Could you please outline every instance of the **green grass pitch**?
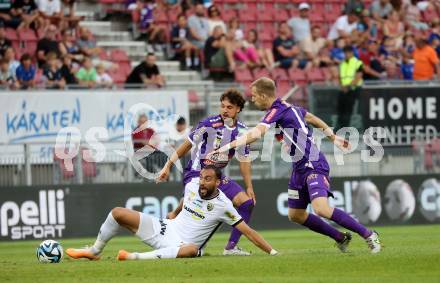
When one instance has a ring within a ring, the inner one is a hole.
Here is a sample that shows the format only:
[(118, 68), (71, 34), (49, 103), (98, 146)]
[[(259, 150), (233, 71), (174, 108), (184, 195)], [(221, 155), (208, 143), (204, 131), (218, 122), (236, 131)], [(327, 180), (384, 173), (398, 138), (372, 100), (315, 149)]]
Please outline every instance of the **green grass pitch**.
[[(129, 251), (145, 251), (149, 249), (134, 237), (116, 237), (108, 245), (100, 261), (89, 262), (84, 260), (76, 261), (66, 258), (59, 264), (39, 264), (34, 251), (40, 241), (6, 242), (0, 243), (0, 282), (162, 282), (268, 282), (272, 283), (283, 282), (378, 282), (382, 283), (399, 282), (440, 282), (440, 225), (421, 226), (378, 227), (384, 247), (382, 254), (370, 255), (366, 243), (356, 235), (350, 248), (350, 253), (342, 254), (334, 246), (331, 240), (306, 230), (262, 231), (263, 236), (281, 253), (276, 257), (270, 257), (258, 250), (246, 239), (242, 239), (241, 246), (253, 252), (252, 257), (222, 257), (221, 253), (228, 235), (224, 233), (216, 234), (209, 243), (207, 250), (208, 255), (201, 258), (127, 262), (119, 262), (114, 258), (118, 250), (123, 248)], [(93, 243), (94, 239), (60, 240), (64, 248), (79, 247)]]

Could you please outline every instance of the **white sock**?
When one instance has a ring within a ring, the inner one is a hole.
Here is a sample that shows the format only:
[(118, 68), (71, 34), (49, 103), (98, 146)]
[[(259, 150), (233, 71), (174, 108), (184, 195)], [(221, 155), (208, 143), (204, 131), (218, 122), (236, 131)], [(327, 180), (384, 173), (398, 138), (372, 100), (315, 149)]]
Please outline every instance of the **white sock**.
[(179, 250), (181, 248), (177, 247), (167, 247), (169, 248), (164, 248), (156, 250), (150, 252), (140, 253), (131, 253), (128, 258), (134, 260), (141, 260), (162, 259), (167, 259), (176, 258)]
[(101, 227), (99, 233), (95, 242), (91, 249), (94, 254), (98, 254), (101, 253), (108, 241), (114, 237), (118, 232), (120, 226), (113, 217), (112, 212), (110, 212)]
[(186, 60), (186, 66), (189, 67), (190, 67), (192, 62), (190, 57), (187, 57)]
[(200, 64), (199, 57), (195, 56), (197, 57), (194, 57), (194, 65), (197, 66)]

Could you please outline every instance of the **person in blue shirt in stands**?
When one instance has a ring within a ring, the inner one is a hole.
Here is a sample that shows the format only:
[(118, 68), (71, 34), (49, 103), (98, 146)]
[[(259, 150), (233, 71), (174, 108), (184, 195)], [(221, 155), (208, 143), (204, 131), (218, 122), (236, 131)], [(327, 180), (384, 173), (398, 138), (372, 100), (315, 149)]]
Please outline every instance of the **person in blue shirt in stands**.
[(20, 60), (20, 64), (16, 70), (16, 78), (18, 82), (21, 89), (26, 89), (33, 88), (35, 84), (35, 80), (36, 70), (34, 66), (33, 67), (31, 57), (29, 54), (25, 53), (26, 54), (23, 54)]

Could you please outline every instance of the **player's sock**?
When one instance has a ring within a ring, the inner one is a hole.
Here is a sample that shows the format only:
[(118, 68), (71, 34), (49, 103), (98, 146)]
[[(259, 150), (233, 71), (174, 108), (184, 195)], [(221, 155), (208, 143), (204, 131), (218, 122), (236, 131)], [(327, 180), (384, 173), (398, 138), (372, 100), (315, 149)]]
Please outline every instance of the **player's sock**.
[[(238, 212), (245, 222), (247, 224), (250, 220), (251, 214), (254, 207), (254, 203), (252, 199), (249, 199), (240, 205), (237, 209)], [(242, 234), (238, 229), (234, 228), (233, 228), (228, 242), (225, 248), (226, 250), (230, 250), (234, 248), (238, 242)]]
[(335, 207), (332, 215), (330, 219), (345, 228), (357, 233), (362, 237), (365, 239), (369, 237), (372, 233), (372, 231), (371, 231), (357, 221), (348, 214), (345, 212)]
[(191, 63), (192, 63), (191, 57), (187, 57), (186, 60), (186, 67), (191, 67)]
[(114, 218), (112, 214), (112, 212), (110, 212), (101, 227), (98, 235), (96, 240), (94, 244), (91, 248), (91, 251), (95, 254), (100, 254), (109, 240), (115, 236), (118, 232), (120, 226)]
[(178, 252), (180, 248), (178, 247), (167, 247), (169, 248), (164, 248), (156, 250), (150, 252), (140, 253), (133, 253), (129, 254), (128, 259), (148, 260), (149, 259), (167, 259), (176, 258), (178, 254)]
[(302, 225), (306, 227), (315, 232), (328, 236), (332, 238), (336, 241), (339, 242), (343, 240), (344, 238), (344, 234), (324, 221), (319, 217), (313, 214), (308, 214), (308, 218), (306, 220)]

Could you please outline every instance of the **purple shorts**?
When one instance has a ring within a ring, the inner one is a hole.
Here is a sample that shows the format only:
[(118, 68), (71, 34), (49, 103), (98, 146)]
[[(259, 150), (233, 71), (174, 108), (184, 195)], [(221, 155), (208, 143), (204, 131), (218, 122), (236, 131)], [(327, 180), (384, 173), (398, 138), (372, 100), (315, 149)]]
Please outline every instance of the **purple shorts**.
[(330, 190), (329, 179), (328, 175), (319, 173), (312, 171), (307, 172), (303, 173), (293, 172), (289, 185), (288, 194), (288, 207), (296, 209), (306, 209), (309, 203), (314, 199), (320, 197), (334, 197)]
[[(228, 198), (232, 201), (235, 196), (239, 193), (243, 191), (244, 191), (240, 185), (236, 182), (223, 175), (221, 181), (219, 188)], [(183, 182), (185, 187), (189, 182), (191, 182), (193, 178), (199, 178), (199, 174), (194, 174), (188, 173), (190, 174), (185, 174)]]

